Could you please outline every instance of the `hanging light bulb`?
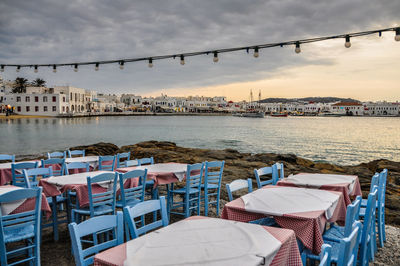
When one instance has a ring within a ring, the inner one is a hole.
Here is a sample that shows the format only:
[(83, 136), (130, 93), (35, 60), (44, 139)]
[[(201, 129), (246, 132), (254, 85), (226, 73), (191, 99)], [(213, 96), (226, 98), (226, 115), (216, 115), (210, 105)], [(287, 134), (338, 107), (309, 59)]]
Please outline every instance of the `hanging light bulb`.
[(3, 72), (4, 72), (4, 70), (5, 66), (3, 65), (1, 65), (1, 70), (0, 71)]
[(347, 35), (345, 37), (345, 45), (343, 45), (347, 48), (350, 48), (351, 46), (350, 37), (351, 36)]
[(120, 61), (120, 64), (119, 62), (120, 65), (119, 67), (122, 71), (124, 68), (124, 61)]
[(183, 65), (185, 64), (184, 56), (182, 54), (180, 57), (180, 64)]
[(151, 68), (153, 67), (153, 62), (152, 58), (149, 58), (149, 60), (148, 67)]
[(53, 73), (56, 73), (57, 71), (56, 65), (53, 65)]
[(34, 67), (34, 72), (37, 73), (38, 73), (38, 66), (36, 64)]
[(213, 62), (217, 63), (219, 61), (218, 54), (216, 51), (214, 53)]
[(74, 71), (77, 72), (78, 72), (78, 64), (75, 64), (74, 67)]
[(300, 46), (300, 42), (297, 41), (295, 47), (295, 51), (296, 53), (300, 53), (301, 51)]
[(96, 63), (95, 66), (95, 71), (98, 71), (99, 69), (99, 63)]
[(16, 72), (20, 72), (20, 66), (17, 66), (16, 71)]
[(395, 31), (396, 33), (395, 37), (395, 41), (400, 41), (400, 27), (395, 29), (397, 30)]
[(260, 57), (259, 56), (259, 49), (260, 48), (256, 47), (254, 49), (254, 55), (252, 55), (256, 58)]

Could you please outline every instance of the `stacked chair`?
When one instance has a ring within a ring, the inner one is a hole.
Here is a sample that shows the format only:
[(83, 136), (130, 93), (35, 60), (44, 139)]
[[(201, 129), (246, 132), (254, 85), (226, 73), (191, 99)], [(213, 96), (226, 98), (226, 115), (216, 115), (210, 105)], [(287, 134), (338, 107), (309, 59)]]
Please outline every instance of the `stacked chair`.
[[(258, 169), (254, 169), (254, 174), (256, 179), (257, 185), (259, 189), (264, 186), (267, 185), (276, 185), (279, 179), (278, 165), (276, 164), (275, 164), (270, 167), (265, 167)], [(283, 165), (281, 168), (283, 174)], [(267, 176), (271, 175), (271, 177), (270, 178)], [(268, 177), (268, 179), (265, 178)]]
[(118, 153), (117, 156), (117, 168), (126, 167), (128, 167), (127, 163), (130, 159), (131, 152), (126, 152), (128, 153)]
[(204, 212), (205, 216), (208, 216), (209, 206), (212, 205), (216, 205), (216, 215), (219, 216), (220, 202), (221, 187), (222, 177), (225, 161), (217, 161), (209, 162), (205, 161), (204, 183), (201, 186), (203, 203), (204, 207)]

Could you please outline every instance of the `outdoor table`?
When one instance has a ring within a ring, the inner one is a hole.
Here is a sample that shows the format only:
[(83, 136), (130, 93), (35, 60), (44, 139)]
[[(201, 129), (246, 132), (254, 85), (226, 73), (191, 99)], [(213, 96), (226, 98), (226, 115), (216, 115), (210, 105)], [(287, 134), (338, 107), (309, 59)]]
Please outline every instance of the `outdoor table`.
[(129, 259), (128, 265), (173, 265), (177, 262), (183, 265), (193, 264), (200, 265), (257, 265), (264, 263), (263, 265), (302, 265), (295, 235), (292, 230), (223, 220), (223, 219), (194, 216), (157, 230), (97, 254), (94, 259), (94, 265), (101, 266), (124, 265), (125, 260)]
[[(86, 157), (81, 157), (65, 158), (65, 163), (80, 162), (85, 163), (89, 163), (92, 171), (98, 168), (99, 162), (99, 156), (84, 156)], [(71, 171), (74, 173), (78, 173), (78, 171), (76, 171), (80, 169), (72, 169)]]
[(325, 228), (326, 222), (345, 221), (346, 207), (343, 194), (341, 192), (292, 187), (274, 186), (269, 185), (264, 187), (226, 204), (223, 209), (221, 217), (224, 219), (247, 222), (267, 217), (273, 217), (282, 228), (286, 228), (294, 230), (298, 239), (309, 249), (315, 254), (319, 254), (323, 243), (322, 235)]
[(123, 173), (134, 170), (142, 170), (147, 169), (147, 180), (151, 179), (154, 180), (154, 186), (161, 185), (165, 184), (166, 185), (179, 181), (184, 181), (187, 169), (187, 164), (177, 163), (160, 163), (158, 164), (129, 167), (119, 168), (115, 171)]
[[(4, 185), (8, 183), (12, 182), (12, 172), (11, 165), (14, 163), (10, 162), (7, 162), (9, 163), (1, 163), (0, 166), (0, 186)], [(15, 162), (16, 163), (37, 162), (39, 162), (39, 167), (40, 165), (40, 161), (36, 160), (31, 160), (27, 161), (23, 161)]]
[(282, 180), (278, 181), (277, 185), (281, 186), (302, 187), (319, 189), (331, 191), (337, 191), (343, 193), (346, 205), (352, 204), (351, 197), (353, 198), (357, 196), (362, 194), (361, 188), (358, 176), (352, 175), (321, 174), (309, 173), (299, 173), (301, 174), (292, 175), (287, 177)]
[[(11, 202), (6, 204), (1, 204), (1, 208), (3, 216), (4, 215), (11, 214), (15, 214), (32, 210), (35, 208), (35, 200), (34, 198), (30, 198), (28, 199), (15, 202)], [(49, 218), (51, 214), (51, 209), (44, 193), (42, 193), (42, 195), (41, 210), (45, 212), (46, 213), (46, 217)], [(8, 192), (19, 189), (23, 189), (23, 188), (15, 186), (9, 185), (5, 185), (7, 186), (0, 186), (0, 195), (2, 195)]]

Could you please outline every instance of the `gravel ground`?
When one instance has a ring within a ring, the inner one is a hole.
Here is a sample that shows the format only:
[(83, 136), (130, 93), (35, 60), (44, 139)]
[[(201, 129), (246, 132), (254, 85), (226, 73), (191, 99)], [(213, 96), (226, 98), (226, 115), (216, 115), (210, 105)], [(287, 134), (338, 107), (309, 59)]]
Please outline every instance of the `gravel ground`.
[(372, 265), (400, 265), (400, 228), (386, 225), (386, 242), (383, 248), (379, 248), (374, 262)]

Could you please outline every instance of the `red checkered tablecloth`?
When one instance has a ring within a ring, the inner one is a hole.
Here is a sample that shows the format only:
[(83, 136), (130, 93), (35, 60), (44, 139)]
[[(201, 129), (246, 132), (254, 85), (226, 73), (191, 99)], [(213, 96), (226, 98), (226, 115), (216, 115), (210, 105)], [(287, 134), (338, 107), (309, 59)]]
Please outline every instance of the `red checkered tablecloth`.
[[(287, 229), (264, 226), (262, 227), (266, 230), (278, 240), (283, 244), (276, 255), (270, 265), (286, 265), (293, 266), (302, 265), (301, 258), (298, 247), (295, 234), (292, 230)], [(100, 253), (95, 256), (94, 261), (94, 266), (123, 266), (126, 258), (126, 243), (120, 245), (107, 250)], [(195, 216), (186, 219), (207, 219), (208, 217)]]
[[(306, 248), (310, 249), (316, 254), (320, 253), (323, 242), (322, 235), (324, 231), (327, 220), (325, 217), (325, 210), (317, 211), (286, 214), (282, 216), (274, 216), (275, 221), (283, 228), (291, 229), (296, 233), (296, 237), (300, 239)], [(220, 218), (238, 221), (247, 222), (266, 217), (265, 215), (259, 213), (249, 212), (245, 210), (244, 201), (240, 198), (230, 202), (225, 205)], [(340, 196), (335, 210), (329, 222), (334, 222), (339, 221), (344, 222), (346, 214), (346, 204), (342, 193), (340, 192), (332, 191), (332, 193), (336, 193)], [(266, 189), (275, 187), (277, 186), (266, 186), (261, 189)]]
[(12, 173), (11, 168), (2, 168), (4, 169), (0, 169), (0, 185), (4, 185), (8, 183), (12, 182)]

